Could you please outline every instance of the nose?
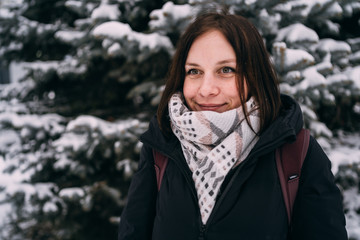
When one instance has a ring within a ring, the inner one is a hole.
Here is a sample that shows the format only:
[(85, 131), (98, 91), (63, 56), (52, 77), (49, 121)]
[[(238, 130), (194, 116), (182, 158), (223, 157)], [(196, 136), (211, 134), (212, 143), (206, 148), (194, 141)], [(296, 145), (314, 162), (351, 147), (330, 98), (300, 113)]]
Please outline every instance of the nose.
[(202, 97), (215, 96), (220, 93), (220, 89), (217, 83), (216, 78), (217, 77), (212, 74), (205, 74), (199, 88), (199, 93)]

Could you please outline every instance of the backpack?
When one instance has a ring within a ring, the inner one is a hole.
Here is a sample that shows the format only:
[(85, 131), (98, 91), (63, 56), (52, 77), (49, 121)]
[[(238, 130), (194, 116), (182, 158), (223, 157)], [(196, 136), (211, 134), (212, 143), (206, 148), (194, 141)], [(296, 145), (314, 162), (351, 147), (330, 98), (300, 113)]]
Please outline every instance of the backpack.
[[(307, 153), (310, 138), (310, 134), (309, 130), (303, 129), (297, 134), (295, 142), (290, 143), (286, 143), (275, 151), (277, 169), (286, 209), (288, 217), (288, 222), (290, 226), (293, 207), (295, 200), (298, 188), (301, 171), (302, 166)], [(168, 162), (168, 157), (155, 150), (153, 150), (155, 173), (156, 171), (157, 186), (159, 192), (164, 173)]]

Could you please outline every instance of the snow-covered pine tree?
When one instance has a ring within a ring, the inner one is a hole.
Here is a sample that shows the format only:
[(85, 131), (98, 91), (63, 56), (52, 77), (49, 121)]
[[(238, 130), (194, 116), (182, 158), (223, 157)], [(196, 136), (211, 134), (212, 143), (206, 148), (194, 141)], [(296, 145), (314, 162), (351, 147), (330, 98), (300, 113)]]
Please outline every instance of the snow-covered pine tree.
[[(38, 1), (1, 2), (2, 6), (0, 13), (1, 59), (13, 65), (21, 64), (27, 72), (20, 81), (1, 86), (0, 135), (1, 149), (1, 178), (5, 184), (0, 187), (0, 202), (6, 211), (1, 221), (1, 239), (103, 239), (116, 238), (118, 218), (124, 204), (131, 175), (136, 166), (140, 146), (137, 138), (148, 124), (142, 122), (155, 107), (140, 104), (159, 95), (160, 82), (165, 74), (173, 47), (169, 39), (157, 34), (146, 33), (150, 11), (162, 5), (154, 1), (135, 2), (131, 1)], [(144, 96), (137, 91), (139, 83), (145, 84)], [(136, 100), (126, 97), (135, 86), (133, 93)], [(125, 33), (116, 35), (117, 27), (123, 28)]]
[[(208, 9), (228, 9), (231, 13), (240, 14), (250, 19), (258, 27), (272, 56), (280, 78), (282, 91), (293, 96), (301, 103), (306, 123), (325, 148), (332, 146), (334, 137), (346, 143), (343, 129), (359, 132), (360, 104), (359, 96), (360, 82), (360, 3), (356, 0), (339, 1), (331, 0), (297, 0), (289, 1), (223, 0), (219, 1), (197, 0), (157, 1), (139, 0), (16, 0), (10, 1), (0, 0), (0, 62), (10, 64), (15, 69), (19, 64), (27, 71), (19, 81), (0, 86), (0, 180), (0, 208), (4, 209), (0, 222), (2, 239), (116, 239), (117, 224), (126, 199), (128, 184), (135, 169), (141, 145), (136, 138), (146, 129), (147, 122), (156, 109), (166, 72), (178, 38), (184, 29), (197, 14)], [(359, 164), (339, 166), (337, 179), (344, 192), (349, 234), (353, 239), (360, 239), (359, 227)]]

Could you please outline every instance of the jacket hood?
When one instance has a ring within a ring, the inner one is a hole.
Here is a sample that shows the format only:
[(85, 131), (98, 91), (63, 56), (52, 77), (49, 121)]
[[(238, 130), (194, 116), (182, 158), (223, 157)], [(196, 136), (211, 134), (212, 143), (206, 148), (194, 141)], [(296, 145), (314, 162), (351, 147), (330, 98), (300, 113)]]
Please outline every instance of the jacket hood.
[(260, 138), (258, 142), (254, 148), (269, 148), (268, 150), (270, 151), (281, 146), (287, 142), (295, 142), (297, 133), (303, 128), (303, 117), (301, 109), (298, 103), (294, 99), (289, 96), (281, 94), (281, 98), (282, 106), (278, 117), (275, 121), (268, 126), (260, 136)]
[(168, 156), (172, 154), (168, 154), (172, 152), (180, 143), (174, 134), (170, 135), (172, 136), (167, 137), (162, 133), (158, 124), (157, 118), (155, 115), (150, 121), (149, 127), (148, 129), (145, 133), (140, 136), (140, 141), (148, 145), (152, 148)]
[[(266, 128), (264, 132), (260, 136), (259, 140), (251, 153), (256, 152), (266, 153), (271, 151), (280, 146), (286, 142), (294, 142), (297, 134), (303, 126), (303, 119), (301, 110), (299, 104), (289, 96), (285, 95), (281, 95), (282, 107), (278, 118)], [(141, 141), (160, 152), (166, 155), (171, 156), (176, 147), (181, 144), (180, 143), (174, 134), (169, 137), (165, 137), (160, 130), (156, 117), (153, 117), (150, 122), (149, 128), (140, 138)]]

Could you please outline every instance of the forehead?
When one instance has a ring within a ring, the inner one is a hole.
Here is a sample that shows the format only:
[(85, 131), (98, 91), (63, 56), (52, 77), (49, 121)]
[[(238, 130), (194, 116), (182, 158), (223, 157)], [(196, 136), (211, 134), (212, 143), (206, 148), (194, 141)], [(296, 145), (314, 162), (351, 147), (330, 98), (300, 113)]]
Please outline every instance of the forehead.
[(220, 31), (216, 30), (212, 30), (205, 33), (196, 38), (189, 50), (187, 58), (185, 63), (202, 61), (211, 62), (217, 62), (221, 61), (230, 60), (236, 61), (236, 57), (235, 52), (233, 48), (226, 38)]

